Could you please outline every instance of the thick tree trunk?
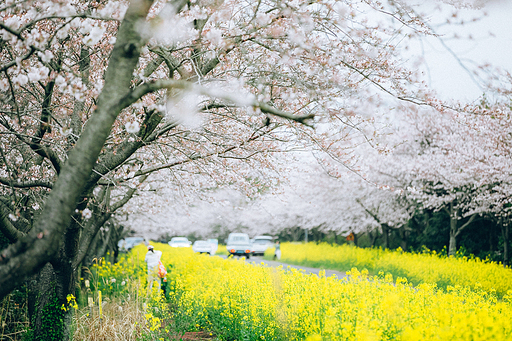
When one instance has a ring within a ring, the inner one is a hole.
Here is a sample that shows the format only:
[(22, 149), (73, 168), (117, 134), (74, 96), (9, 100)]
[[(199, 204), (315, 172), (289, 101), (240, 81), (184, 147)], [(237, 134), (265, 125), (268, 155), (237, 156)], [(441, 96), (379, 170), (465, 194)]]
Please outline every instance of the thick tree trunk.
[(67, 299), (69, 295), (76, 296), (76, 290), (78, 283), (78, 271), (72, 265), (78, 251), (78, 242), (80, 235), (80, 225), (78, 222), (79, 217), (75, 217), (66, 230), (64, 238), (64, 243), (59, 252), (59, 256), (52, 262), (45, 265), (39, 274), (30, 283), (30, 289), (33, 305), (33, 309), (29, 309), (31, 328), (33, 335), (33, 340), (37, 341), (42, 340), (62, 340), (67, 341), (71, 338), (70, 329), (72, 316), (69, 309), (69, 303)]
[(133, 94), (130, 90), (134, 70), (138, 62), (141, 48), (145, 45), (147, 38), (142, 37), (137, 26), (140, 20), (144, 20), (151, 5), (152, 1), (138, 1), (131, 3), (117, 33), (117, 42), (111, 54), (108, 66), (104, 76), (105, 82), (103, 89), (96, 102), (94, 113), (87, 122), (78, 141), (70, 152), (48, 197), (42, 212), (30, 234), (4, 250), (0, 259), (0, 298), (4, 297), (34, 274), (39, 271), (50, 261), (56, 258), (63, 242), (63, 236), (72, 219), (71, 218), (76, 207), (76, 203), (91, 177), (93, 167), (97, 164), (98, 158), (110, 132), (111, 128), (119, 113), (125, 108), (137, 100), (139, 95)]
[(70, 340), (70, 335), (69, 327), (71, 324), (71, 317), (70, 310), (66, 311), (62, 309), (63, 304), (67, 308), (67, 302), (68, 288), (64, 287), (66, 281), (66, 275), (55, 271), (53, 266), (48, 262), (40, 272), (29, 283), (28, 287), (29, 289), (28, 310), (31, 326), (32, 340), (37, 341), (51, 341)]

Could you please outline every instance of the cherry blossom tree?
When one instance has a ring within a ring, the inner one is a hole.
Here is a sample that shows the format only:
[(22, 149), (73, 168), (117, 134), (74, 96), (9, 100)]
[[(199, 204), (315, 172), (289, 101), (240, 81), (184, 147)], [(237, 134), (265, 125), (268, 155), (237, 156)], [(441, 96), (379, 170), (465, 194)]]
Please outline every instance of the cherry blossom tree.
[(382, 156), (380, 162), (373, 162), (378, 173), (389, 177), (388, 185), (401, 193), (412, 203), (416, 202), (420, 210), (444, 210), (450, 218), (449, 254), (455, 254), (457, 247), (457, 239), (463, 230), (476, 219), (481, 216), (508, 217), (510, 197), (505, 193), (510, 183), (510, 166), (506, 160), (509, 156), (509, 150), (506, 146), (511, 142), (506, 132), (511, 124), (507, 105), (502, 103), (488, 104), (484, 102), (477, 105), (458, 107), (432, 108), (419, 110), (412, 106), (402, 109), (402, 113), (408, 113), (393, 135), (394, 142), (397, 146), (391, 153)]
[(311, 2), (277, 0), (243, 1), (175, 0), (84, 1), (6, 1), (0, 9), (0, 94), (3, 103), (1, 113), (0, 230), (11, 242), (0, 254), (0, 298), (31, 278), (34, 297), (32, 311), (36, 337), (43, 338), (45, 327), (39, 313), (53, 295), (61, 302), (76, 289), (78, 270), (86, 252), (100, 229), (111, 216), (147, 187), (151, 178), (172, 187), (199, 192), (205, 186), (243, 184), (252, 195), (267, 188), (281, 176), (270, 156), (295, 149), (312, 148), (325, 157), (348, 164), (353, 161), (352, 147), (374, 133), (373, 119), (398, 101), (439, 108), (443, 105), (432, 97), (423, 84), (414, 82), (415, 74), (403, 65), (399, 48), (412, 36), (431, 34), (431, 29), (411, 8), (400, 2), (381, 3), (369, 0), (319, 1)]
[[(302, 122), (313, 117), (308, 113), (289, 114), (246, 93), (235, 96), (214, 86), (203, 86), (200, 78), (209, 74), (235, 46), (226, 46), (215, 53), (205, 45), (202, 53), (200, 45), (189, 47), (193, 40), (185, 35), (192, 30), (198, 44), (202, 36), (202, 18), (215, 9), (216, 4), (207, 4), (202, 8), (183, 2), (172, 3), (170, 9), (165, 11), (148, 1), (134, 1), (128, 7), (123, 3), (11, 3), (2, 9), (2, 32), (4, 44), (2, 52), (2, 96), (7, 105), (2, 115), (4, 168), (2, 182), (6, 187), (2, 218), (2, 230), (13, 244), (1, 254), (2, 296), (42, 269), (38, 280), (49, 279), (35, 286), (41, 293), (36, 313), (54, 296), (45, 294), (56, 287), (58, 299), (64, 303), (67, 293), (73, 293), (81, 255), (106, 219), (133, 194), (135, 188), (130, 188), (122, 199), (110, 203), (109, 186), (121, 183), (143, 182), (148, 173), (211, 156), (223, 155), (229, 157), (250, 158), (250, 152), (245, 147), (263, 138), (282, 124), (273, 122), (262, 113)], [(173, 135), (169, 132), (178, 126), (179, 115), (187, 115), (187, 105), (212, 114), (210, 126), (222, 128), (220, 132), (205, 127), (202, 133), (181, 129)], [(182, 46), (176, 46), (176, 41), (160, 42), (159, 29), (168, 25), (164, 20), (183, 20)], [(144, 170), (139, 168), (145, 159), (156, 159), (151, 153), (142, 153), (131, 159), (136, 151), (164, 137), (159, 156), (168, 159), (180, 154), (178, 161), (151, 163)], [(37, 336), (45, 330), (40, 317), (34, 321)], [(94, 207), (104, 211), (97, 222), (91, 222)], [(255, 150), (261, 152), (273, 149), (265, 140)], [(238, 132), (224, 138), (225, 129)], [(239, 112), (238, 106), (250, 107), (244, 114)], [(219, 74), (230, 73), (229, 60), (226, 67)], [(209, 52), (210, 58), (193, 60)], [(147, 79), (155, 73), (162, 79)], [(204, 147), (192, 153), (193, 145)], [(232, 151), (243, 150), (246, 154), (238, 155)], [(231, 37), (230, 41), (237, 42), (238, 37)], [(235, 69), (234, 80), (240, 76)], [(165, 62), (165, 68), (157, 70)]]

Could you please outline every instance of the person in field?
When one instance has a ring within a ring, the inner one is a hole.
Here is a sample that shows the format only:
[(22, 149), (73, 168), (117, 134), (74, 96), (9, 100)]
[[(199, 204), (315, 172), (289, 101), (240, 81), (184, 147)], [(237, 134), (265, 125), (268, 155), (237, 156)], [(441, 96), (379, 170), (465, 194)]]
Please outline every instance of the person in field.
[(155, 251), (153, 245), (148, 245), (148, 251), (145, 257), (145, 262), (147, 263), (148, 275), (148, 294), (151, 292), (154, 280), (158, 282), (158, 289), (160, 292), (161, 286), (161, 279), (158, 274), (158, 268), (160, 260), (162, 255), (162, 251), (157, 250)]
[(281, 256), (281, 253), (280, 244), (279, 240), (276, 240), (275, 245), (275, 249), (274, 260), (280, 260)]

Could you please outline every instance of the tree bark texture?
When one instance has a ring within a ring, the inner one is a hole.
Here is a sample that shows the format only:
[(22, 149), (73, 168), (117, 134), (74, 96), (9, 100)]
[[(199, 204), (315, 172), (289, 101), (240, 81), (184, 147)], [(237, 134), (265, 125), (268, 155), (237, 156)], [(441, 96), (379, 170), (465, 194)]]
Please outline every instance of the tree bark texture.
[(65, 274), (56, 272), (52, 264), (47, 263), (38, 274), (33, 277), (28, 283), (28, 301), (29, 303), (28, 310), (31, 326), (32, 340), (37, 341), (52, 341), (69, 340), (70, 334), (68, 329), (71, 316), (69, 313), (60, 308), (67, 303), (66, 298), (67, 294), (65, 294), (66, 290), (63, 285)]

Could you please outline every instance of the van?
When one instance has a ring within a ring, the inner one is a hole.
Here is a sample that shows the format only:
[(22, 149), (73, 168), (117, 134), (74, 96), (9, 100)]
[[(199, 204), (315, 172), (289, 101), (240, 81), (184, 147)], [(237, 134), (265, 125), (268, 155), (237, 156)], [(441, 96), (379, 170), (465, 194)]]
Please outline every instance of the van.
[(252, 246), (248, 234), (242, 233), (230, 233), (228, 237), (227, 243), (226, 247), (229, 254), (234, 255), (240, 256), (244, 256), (249, 260), (252, 250)]

